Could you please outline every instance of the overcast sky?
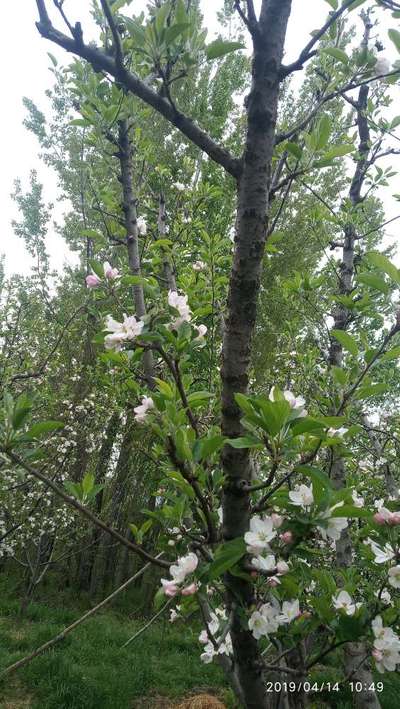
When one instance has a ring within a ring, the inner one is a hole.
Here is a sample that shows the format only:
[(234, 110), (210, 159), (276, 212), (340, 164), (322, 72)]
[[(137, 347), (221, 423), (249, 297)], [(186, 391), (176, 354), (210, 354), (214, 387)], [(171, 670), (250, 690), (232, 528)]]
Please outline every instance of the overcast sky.
[[(39, 149), (35, 137), (26, 130), (22, 124), (25, 113), (22, 103), (22, 96), (30, 97), (42, 110), (46, 111), (45, 91), (52, 84), (52, 75), (49, 71), (50, 62), (46, 52), (51, 51), (64, 65), (68, 60), (65, 52), (40, 37), (35, 27), (36, 15), (36, 0), (12, 0), (2, 6), (2, 40), (0, 44), (0, 56), (2, 69), (2, 84), (3, 108), (0, 114), (0, 146), (2, 161), (0, 176), (0, 253), (6, 253), (6, 268), (8, 273), (15, 272), (28, 273), (30, 266), (30, 257), (26, 254), (23, 243), (12, 232), (11, 221), (17, 214), (11, 195), (14, 178), (20, 178), (26, 187), (30, 169), (36, 169), (44, 186), (44, 200), (56, 202), (54, 216), (59, 222), (62, 218), (63, 205), (57, 202), (56, 176), (42, 164), (38, 156)], [(287, 60), (295, 58), (302, 47), (308, 42), (310, 32), (323, 24), (329, 5), (325, 0), (293, 0), (293, 9), (290, 21), (286, 48)], [(53, 267), (61, 269), (65, 260), (71, 261), (71, 257), (62, 241), (50, 227), (48, 237), (48, 249)], [(84, 30), (90, 26), (89, 12), (90, 0), (65, 0), (64, 6), (70, 19), (82, 21)], [(201, 0), (210, 39), (218, 30), (216, 14), (222, 0)], [(387, 194), (383, 195), (389, 218), (400, 212), (400, 205)], [(389, 40), (384, 42), (387, 47), (385, 53), (392, 61), (398, 57)], [(134, 0), (135, 12), (146, 4), (143, 0)], [(385, 25), (394, 26), (389, 13), (385, 14)], [(395, 239), (399, 222), (388, 233)], [(398, 185), (392, 191), (400, 192)], [(48, 0), (49, 8), (54, 3)]]

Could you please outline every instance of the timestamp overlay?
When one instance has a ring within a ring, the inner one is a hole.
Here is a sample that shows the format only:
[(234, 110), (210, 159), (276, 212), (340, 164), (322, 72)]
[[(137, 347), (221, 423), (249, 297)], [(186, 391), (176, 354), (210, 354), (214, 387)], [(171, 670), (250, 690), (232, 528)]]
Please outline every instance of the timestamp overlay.
[(382, 692), (384, 687), (383, 682), (381, 681), (369, 683), (363, 683), (359, 681), (347, 681), (346, 683), (334, 682), (317, 682), (303, 681), (299, 682), (293, 681), (276, 681), (274, 682), (267, 682), (266, 686), (267, 692), (272, 692), (277, 693), (282, 691), (292, 693), (302, 691), (306, 693), (329, 692), (338, 692), (345, 687), (348, 687), (352, 693), (360, 693), (366, 691)]

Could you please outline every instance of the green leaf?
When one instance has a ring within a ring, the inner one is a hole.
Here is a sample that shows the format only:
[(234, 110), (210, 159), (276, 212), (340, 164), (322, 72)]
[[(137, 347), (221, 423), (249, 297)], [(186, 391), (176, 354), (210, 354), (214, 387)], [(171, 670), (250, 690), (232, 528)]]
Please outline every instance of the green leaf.
[(371, 517), (373, 513), (367, 509), (358, 507), (351, 505), (343, 505), (338, 507), (337, 507), (332, 511), (331, 516), (333, 518), (341, 517), (352, 518), (366, 518)]
[(227, 439), (226, 442), (228, 444), (232, 447), (236, 449), (241, 449), (259, 447), (257, 448), (263, 449), (264, 445), (260, 439), (253, 437), (248, 436), (246, 437), (240, 437), (232, 439)]
[(347, 376), (345, 371), (341, 368), (337, 366), (332, 366), (332, 369), (331, 369), (333, 376), (337, 383), (343, 386), (346, 384), (347, 380)]
[(383, 293), (387, 294), (389, 290), (389, 286), (384, 279), (371, 273), (362, 273), (358, 275), (358, 281)]
[(44, 434), (64, 428), (64, 423), (58, 421), (50, 420), (49, 421), (45, 421), (34, 424), (27, 432), (27, 437), (35, 438), (39, 437)]
[(214, 398), (214, 394), (210, 392), (204, 391), (198, 391), (200, 392), (195, 392), (189, 395), (187, 398), (189, 405), (193, 408), (200, 406), (207, 401)]
[(58, 64), (58, 62), (54, 55), (49, 52), (47, 52), (48, 55), (54, 67), (56, 67)]
[(123, 16), (123, 19), (128, 31), (131, 36), (135, 41), (139, 48), (145, 47), (147, 43), (147, 40), (144, 28), (136, 22), (130, 18)]
[(348, 64), (349, 60), (349, 59), (345, 52), (337, 47), (328, 47), (326, 48), (321, 50), (321, 52), (328, 55), (345, 64)]
[(307, 432), (314, 431), (322, 431), (323, 425), (320, 421), (310, 417), (305, 417), (299, 422), (295, 422), (291, 429), (293, 436), (296, 436)]
[(400, 346), (398, 346), (388, 351), (381, 356), (380, 359), (381, 362), (386, 361), (390, 361), (399, 357), (400, 357)]
[(166, 29), (164, 39), (165, 43), (167, 46), (170, 44), (189, 27), (191, 27), (189, 23), (179, 23), (172, 25)]
[(386, 273), (396, 284), (400, 285), (400, 272), (392, 262), (384, 255), (378, 252), (368, 252), (365, 256), (369, 263), (370, 263)]
[(389, 385), (384, 383), (377, 383), (379, 384), (370, 385), (360, 388), (356, 394), (356, 399), (360, 400), (386, 392), (389, 388)]
[(333, 10), (336, 10), (338, 7), (338, 0), (326, 0), (330, 6), (331, 6)]
[(219, 39), (217, 39), (205, 47), (207, 60), (212, 60), (223, 56), (236, 50), (244, 48), (243, 44), (239, 42), (226, 41)]
[(316, 130), (316, 139), (315, 150), (321, 150), (327, 145), (331, 131), (331, 123), (330, 119), (328, 115), (324, 114), (318, 122)]
[(84, 493), (85, 496), (89, 494), (93, 488), (94, 484), (94, 476), (91, 472), (87, 472), (83, 478), (82, 483), (82, 489)]
[(295, 157), (297, 158), (295, 159), (300, 159), (302, 155), (302, 148), (296, 143), (289, 141), (285, 144), (285, 149)]
[(83, 496), (82, 491), (81, 485), (78, 483), (74, 483), (70, 481), (64, 481), (64, 486), (69, 494), (73, 497), (78, 498), (76, 499), (81, 500)]
[(208, 576), (210, 581), (220, 576), (241, 559), (246, 552), (246, 546), (243, 537), (238, 537), (219, 546), (216, 550), (213, 562), (210, 565), (208, 569)]
[(342, 416), (324, 416), (319, 419), (324, 426), (324, 427), (335, 428), (339, 428), (343, 426), (346, 422), (346, 417)]
[(32, 404), (29, 398), (25, 395), (21, 395), (17, 400), (14, 409), (11, 420), (13, 429), (18, 430), (22, 426), (30, 412), (32, 408)]
[(155, 378), (155, 382), (157, 383), (157, 387), (161, 394), (162, 394), (167, 398), (171, 400), (175, 399), (174, 398), (174, 392), (172, 388), (169, 383), (165, 382), (161, 379)]
[(389, 29), (388, 34), (389, 37), (394, 44), (398, 52), (400, 53), (400, 33), (398, 30), (394, 29)]
[(335, 329), (330, 332), (340, 344), (349, 352), (354, 356), (358, 356), (357, 355), (359, 351), (358, 346), (354, 337), (348, 333), (342, 330)]
[(221, 435), (217, 435), (202, 439), (197, 439), (193, 447), (193, 457), (196, 462), (199, 462), (206, 459), (221, 448), (225, 441), (225, 438)]
[(83, 118), (78, 118), (70, 121), (69, 124), (71, 126), (87, 127), (90, 123), (87, 119)]

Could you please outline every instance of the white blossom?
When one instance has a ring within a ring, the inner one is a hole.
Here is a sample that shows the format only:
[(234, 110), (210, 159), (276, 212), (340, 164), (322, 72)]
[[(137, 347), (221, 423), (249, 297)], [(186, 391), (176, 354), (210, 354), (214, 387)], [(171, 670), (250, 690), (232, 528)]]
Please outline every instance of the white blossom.
[(144, 423), (147, 417), (148, 411), (154, 408), (154, 400), (150, 397), (144, 396), (142, 399), (142, 404), (134, 408), (135, 415), (134, 416), (135, 420), (139, 423)]
[(308, 510), (314, 502), (313, 492), (312, 487), (309, 487), (303, 484), (295, 486), (294, 490), (289, 491), (289, 498), (293, 505), (300, 506), (305, 510)]
[(353, 602), (352, 598), (347, 591), (343, 590), (338, 593), (338, 596), (332, 596), (332, 601), (335, 609), (345, 611), (346, 615), (352, 616), (360, 606), (362, 604)]
[(257, 515), (250, 520), (250, 531), (246, 532), (244, 538), (249, 552), (258, 555), (262, 552), (263, 549), (269, 549), (269, 542), (276, 537), (277, 532), (274, 529), (273, 520), (269, 517), (262, 518)]
[(393, 588), (400, 589), (400, 565), (396, 565), (396, 566), (390, 568), (388, 574), (388, 581), (389, 583)]

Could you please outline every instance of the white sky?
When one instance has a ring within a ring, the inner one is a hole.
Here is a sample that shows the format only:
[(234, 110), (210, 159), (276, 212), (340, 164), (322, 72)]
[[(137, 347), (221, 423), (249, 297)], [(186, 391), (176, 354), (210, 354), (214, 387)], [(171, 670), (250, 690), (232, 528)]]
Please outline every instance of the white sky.
[[(47, 104), (44, 91), (52, 85), (52, 75), (48, 69), (50, 62), (46, 52), (51, 51), (64, 64), (69, 61), (65, 52), (41, 37), (35, 27), (36, 15), (36, 0), (11, 0), (2, 7), (2, 21), (3, 31), (0, 46), (0, 64), (3, 68), (2, 79), (3, 108), (0, 114), (0, 153), (2, 160), (2, 168), (0, 172), (0, 253), (6, 253), (6, 269), (8, 273), (16, 272), (28, 273), (30, 269), (30, 257), (25, 251), (23, 242), (12, 233), (11, 220), (17, 216), (17, 211), (10, 195), (15, 177), (21, 178), (24, 187), (28, 185), (29, 172), (33, 168), (37, 170), (40, 180), (44, 185), (43, 195), (45, 202), (57, 202), (56, 175), (42, 164), (38, 156), (39, 148), (35, 137), (26, 130), (22, 124), (25, 113), (22, 103), (22, 96), (30, 97), (45, 113)], [(294, 0), (286, 45), (287, 61), (293, 60), (309, 39), (309, 33), (322, 25), (330, 6), (324, 0)], [(60, 270), (64, 262), (74, 259), (50, 225), (47, 242), (52, 266)], [(89, 24), (90, 0), (65, 0), (64, 6), (68, 16), (73, 22), (79, 19), (85, 29)], [(202, 0), (202, 7), (210, 39), (218, 29), (216, 14), (222, 0)], [(393, 200), (389, 194), (383, 195), (388, 219), (400, 212), (400, 203)], [(399, 57), (383, 32), (382, 38), (387, 48), (386, 54), (392, 61)], [(59, 203), (54, 210), (54, 217), (60, 222), (64, 206)], [(131, 6), (137, 13), (145, 4), (144, 0), (136, 0)], [(400, 227), (400, 219), (387, 233), (394, 238)], [(384, 13), (385, 25), (394, 26), (390, 13)], [(400, 192), (399, 188), (393, 182), (393, 192)], [(49, 10), (53, 4), (52, 0), (48, 0)]]

